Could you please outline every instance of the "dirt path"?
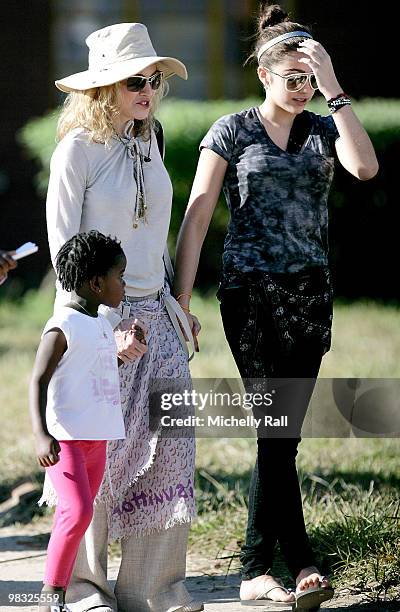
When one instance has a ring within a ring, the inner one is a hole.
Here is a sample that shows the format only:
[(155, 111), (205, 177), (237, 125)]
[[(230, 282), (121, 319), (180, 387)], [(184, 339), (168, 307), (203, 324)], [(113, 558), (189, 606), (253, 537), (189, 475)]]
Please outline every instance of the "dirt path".
[[(36, 611), (36, 606), (32, 603), (10, 605), (10, 597), (20, 594), (26, 599), (30, 595), (31, 601), (34, 594), (39, 593), (41, 587), (49, 529), (49, 520), (42, 520), (34, 524), (0, 528), (0, 609), (6, 611)], [(236, 612), (273, 610), (273, 607), (243, 607), (240, 603), (238, 597), (239, 576), (237, 574), (219, 575), (209, 571), (211, 560), (189, 555), (188, 562), (188, 588), (195, 598), (204, 602), (206, 612)], [(400, 603), (376, 604), (368, 603), (366, 597), (342, 594), (324, 606), (320, 610), (343, 612), (344, 607), (352, 612), (400, 612)], [(110, 559), (110, 579), (114, 580), (118, 569), (118, 557)], [(280, 607), (280, 611), (291, 609)]]

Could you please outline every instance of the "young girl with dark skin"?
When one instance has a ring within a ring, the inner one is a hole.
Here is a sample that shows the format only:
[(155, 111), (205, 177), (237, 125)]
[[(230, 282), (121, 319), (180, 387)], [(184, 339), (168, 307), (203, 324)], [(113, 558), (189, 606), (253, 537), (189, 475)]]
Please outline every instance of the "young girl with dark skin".
[[(39, 465), (45, 468), (57, 492), (59, 502), (57, 506), (51, 538), (49, 543), (45, 577), (41, 598), (40, 612), (61, 611), (80, 540), (92, 518), (93, 502), (104, 473), (107, 439), (124, 439), (125, 433), (119, 396), (119, 380), (117, 368), (117, 349), (111, 325), (97, 310), (101, 303), (114, 308), (124, 299), (126, 257), (118, 242), (96, 231), (74, 235), (58, 252), (56, 267), (61, 286), (71, 292), (71, 300), (46, 324), (36, 356), (30, 387), (30, 411)], [(140, 337), (145, 353), (144, 331), (137, 326), (136, 338)], [(133, 329), (130, 344), (135, 344)]]
[[(347, 171), (360, 180), (370, 180), (379, 170), (372, 144), (338, 81), (329, 54), (304, 25), (292, 22), (278, 5), (267, 6), (263, 3), (260, 9), (257, 40), (253, 55), (258, 64), (257, 75), (265, 90), (265, 99), (260, 106), (223, 117), (214, 124), (200, 145), (201, 152), (187, 210), (178, 239), (174, 291), (186, 313), (191, 328), (196, 335), (201, 327), (197, 318), (190, 313), (190, 299), (203, 242), (222, 187), (232, 214), (224, 248), (222, 278), (218, 294), (226, 336), (242, 378), (301, 378), (313, 381), (317, 377), (322, 357), (330, 347), (332, 312), (332, 292), (329, 274), (327, 234), (327, 198), (333, 176), (335, 156)], [(248, 529), (241, 556), (242, 568), (241, 601), (253, 605), (264, 605), (268, 599), (284, 606), (294, 601), (297, 609), (318, 609), (320, 603), (334, 595), (329, 580), (321, 575), (306, 533), (295, 462), (301, 427), (312, 389), (307, 389), (302, 404), (295, 402), (287, 408), (299, 427), (296, 435), (279, 439), (257, 436), (258, 455), (250, 489)], [(277, 541), (296, 584), (296, 593), (289, 592), (270, 572)], [(324, 117), (304, 110), (318, 88), (323, 95), (332, 114)]]

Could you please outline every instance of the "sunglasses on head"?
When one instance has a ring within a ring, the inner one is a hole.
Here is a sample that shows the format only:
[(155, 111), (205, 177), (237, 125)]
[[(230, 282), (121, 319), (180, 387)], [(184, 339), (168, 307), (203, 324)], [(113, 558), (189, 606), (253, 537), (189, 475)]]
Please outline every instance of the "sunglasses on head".
[(300, 90), (306, 85), (307, 81), (313, 90), (317, 90), (318, 88), (317, 81), (314, 73), (299, 73), (287, 75), (281, 75), (271, 70), (266, 69), (271, 73), (285, 80), (285, 87), (287, 91), (291, 92), (295, 92)]
[(129, 77), (126, 81), (126, 86), (129, 92), (138, 92), (144, 89), (147, 83), (148, 83), (153, 90), (157, 90), (160, 86), (162, 81), (163, 76), (162, 72), (159, 71), (149, 77), (145, 77), (140, 75), (134, 76)]

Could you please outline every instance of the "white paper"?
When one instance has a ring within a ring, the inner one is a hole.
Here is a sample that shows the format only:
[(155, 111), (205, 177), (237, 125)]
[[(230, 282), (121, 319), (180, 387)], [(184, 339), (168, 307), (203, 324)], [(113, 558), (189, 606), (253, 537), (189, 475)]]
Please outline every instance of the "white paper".
[(27, 242), (16, 249), (15, 254), (11, 256), (14, 260), (18, 260), (22, 258), (37, 252), (38, 251), (38, 247), (35, 243), (29, 242)]

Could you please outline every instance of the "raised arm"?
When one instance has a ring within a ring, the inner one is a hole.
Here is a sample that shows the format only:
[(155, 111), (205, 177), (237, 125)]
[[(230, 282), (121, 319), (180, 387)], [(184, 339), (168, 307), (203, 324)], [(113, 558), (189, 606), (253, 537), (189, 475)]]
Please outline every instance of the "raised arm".
[(336, 143), (336, 149), (339, 161), (344, 168), (354, 176), (361, 180), (368, 180), (372, 178), (377, 174), (379, 167), (375, 152), (371, 141), (366, 131), (353, 110), (351, 106), (345, 106), (332, 115), (340, 136)]
[[(175, 264), (174, 296), (179, 297), (179, 302), (185, 310), (189, 308), (190, 299), (197, 271), (202, 245), (218, 200), (228, 163), (222, 157), (209, 149), (203, 148), (201, 152), (185, 216), (179, 234), (177, 244)], [(189, 324), (194, 334), (198, 332), (197, 320), (187, 312)]]
[[(377, 174), (379, 167), (375, 152), (369, 136), (354, 112), (351, 106), (343, 106), (332, 115), (340, 136), (336, 142), (336, 149), (339, 161), (346, 170), (360, 180), (369, 180)], [(343, 91), (339, 84), (334, 71), (330, 57), (322, 45), (314, 40), (304, 40), (299, 46), (298, 50), (308, 56), (298, 61), (309, 65), (316, 76), (319, 88), (327, 101), (337, 96)]]

